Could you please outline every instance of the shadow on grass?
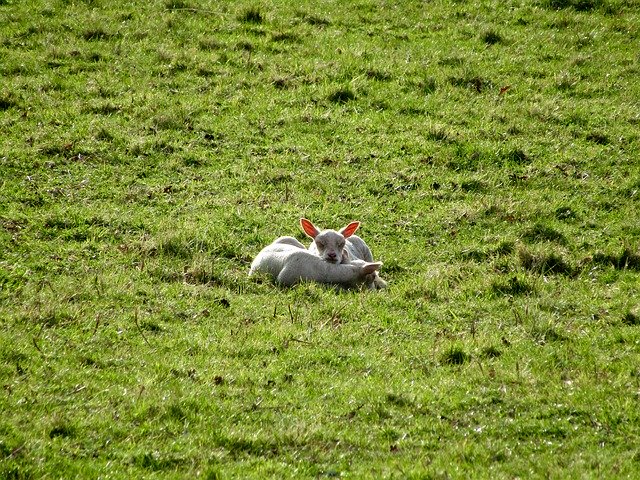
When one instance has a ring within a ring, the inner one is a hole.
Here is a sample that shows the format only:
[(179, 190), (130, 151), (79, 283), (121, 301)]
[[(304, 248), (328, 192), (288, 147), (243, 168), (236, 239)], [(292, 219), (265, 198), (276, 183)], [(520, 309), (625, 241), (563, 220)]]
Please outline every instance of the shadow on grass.
[(593, 255), (592, 262), (599, 265), (612, 266), (616, 269), (623, 270), (627, 269), (629, 270), (640, 271), (640, 254), (634, 251), (630, 248), (626, 246), (619, 254), (603, 253), (599, 252)]

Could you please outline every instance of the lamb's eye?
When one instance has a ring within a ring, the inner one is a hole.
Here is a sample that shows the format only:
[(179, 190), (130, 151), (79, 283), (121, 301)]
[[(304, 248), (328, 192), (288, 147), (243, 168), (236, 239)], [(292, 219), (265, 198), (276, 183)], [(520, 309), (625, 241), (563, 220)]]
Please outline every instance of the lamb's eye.
[(344, 248), (345, 244), (345, 242), (339, 242), (337, 245), (338, 249), (341, 250)]
[(324, 248), (324, 242), (320, 241), (316, 241), (316, 244), (318, 248)]

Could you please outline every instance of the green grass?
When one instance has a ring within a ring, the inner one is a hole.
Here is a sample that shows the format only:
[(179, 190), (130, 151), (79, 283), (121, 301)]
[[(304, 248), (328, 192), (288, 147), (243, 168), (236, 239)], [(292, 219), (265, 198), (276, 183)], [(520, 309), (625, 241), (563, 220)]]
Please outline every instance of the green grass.
[[(259, 2), (163, 1), (141, 2), (0, 0), (0, 435), (0, 478), (633, 478), (640, 467), (640, 309), (640, 230), (637, 213), (640, 194), (640, 9), (634, 0), (432, 2)], [(332, 229), (357, 219), (390, 287), (383, 292), (336, 291), (311, 284), (285, 290), (247, 276), (249, 264), (260, 249), (279, 235), (302, 235), (296, 224), (301, 215)]]

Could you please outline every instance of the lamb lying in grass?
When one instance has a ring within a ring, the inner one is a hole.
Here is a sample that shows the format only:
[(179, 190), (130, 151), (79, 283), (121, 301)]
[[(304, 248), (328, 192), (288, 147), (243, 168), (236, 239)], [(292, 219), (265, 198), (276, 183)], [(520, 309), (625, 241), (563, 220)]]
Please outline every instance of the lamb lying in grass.
[[(362, 260), (369, 263), (373, 262), (373, 256), (371, 250), (359, 236), (353, 234), (359, 228), (360, 222), (352, 222), (338, 231), (330, 229), (320, 230), (310, 221), (304, 218), (300, 218), (300, 224), (306, 235), (313, 239), (308, 251), (330, 263), (344, 263), (351, 262), (355, 260)], [(368, 288), (375, 289), (382, 289), (387, 287), (386, 282), (380, 278), (376, 271)]]
[(249, 275), (261, 272), (271, 275), (280, 285), (291, 286), (304, 281), (314, 281), (319, 283), (336, 285), (346, 288), (356, 287), (360, 285), (371, 285), (382, 263), (378, 262), (368, 262), (358, 259), (345, 263), (334, 263), (326, 262), (321, 258), (306, 250), (304, 246), (299, 241), (292, 237), (280, 237), (261, 251), (252, 262)]

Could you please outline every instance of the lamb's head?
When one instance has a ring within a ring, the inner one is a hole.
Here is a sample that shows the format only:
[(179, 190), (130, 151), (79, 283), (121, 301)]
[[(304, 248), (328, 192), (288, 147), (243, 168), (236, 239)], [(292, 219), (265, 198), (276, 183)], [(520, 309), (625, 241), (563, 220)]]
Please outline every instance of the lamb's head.
[(346, 239), (355, 233), (361, 223), (357, 222), (352, 222), (338, 231), (329, 229), (321, 231), (317, 228), (307, 219), (301, 217), (300, 224), (303, 230), (315, 242), (310, 246), (309, 250), (315, 253), (326, 261), (333, 263), (343, 263), (348, 261), (348, 255), (345, 249)]

